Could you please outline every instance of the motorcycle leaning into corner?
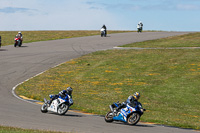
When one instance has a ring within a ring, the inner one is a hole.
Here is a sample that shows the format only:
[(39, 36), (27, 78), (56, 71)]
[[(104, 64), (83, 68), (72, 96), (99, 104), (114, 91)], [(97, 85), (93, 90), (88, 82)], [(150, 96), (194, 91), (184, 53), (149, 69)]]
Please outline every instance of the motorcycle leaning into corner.
[(22, 44), (22, 40), (21, 36), (17, 35), (16, 34), (14, 41), (15, 39), (14, 47), (19, 46), (20, 48)]
[(105, 121), (108, 122), (119, 121), (127, 123), (130, 125), (135, 125), (139, 122), (140, 118), (143, 114), (146, 109), (143, 109), (141, 103), (137, 102), (139, 103), (134, 107), (131, 106), (127, 103), (125, 108), (120, 109), (117, 113), (116, 108), (120, 106), (121, 105), (118, 101), (117, 103), (113, 103), (113, 104), (108, 107), (110, 107), (110, 111), (105, 115)]
[[(73, 101), (71, 96), (67, 95), (64, 97), (63, 97), (59, 95), (50, 103), (48, 102), (46, 98), (44, 98), (44, 103), (41, 107), (41, 112), (43, 113), (47, 113), (49, 111), (55, 112), (60, 115), (64, 115), (68, 110), (71, 105), (73, 105)], [(50, 98), (52, 98), (56, 96), (57, 95), (50, 95)]]

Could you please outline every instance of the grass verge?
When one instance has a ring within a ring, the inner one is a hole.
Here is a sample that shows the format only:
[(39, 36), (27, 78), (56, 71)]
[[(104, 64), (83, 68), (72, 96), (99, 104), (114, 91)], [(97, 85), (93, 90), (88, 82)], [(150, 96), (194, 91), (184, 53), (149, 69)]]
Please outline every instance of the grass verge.
[(200, 41), (199, 43), (200, 37), (200, 32), (196, 32), (198, 33), (192, 33), (178, 36), (174, 36), (160, 39), (144, 41), (145, 42), (138, 42), (125, 45), (121, 46), (122, 47), (160, 47), (164, 48), (169, 47), (199, 47), (200, 45)]
[(59, 132), (47, 131), (35, 130), (29, 129), (25, 129), (12, 127), (4, 126), (0, 126), (0, 133), (61, 133), (63, 132)]
[[(100, 35), (100, 31), (85, 31), (79, 30), (81, 31), (22, 31), (23, 37), (23, 43), (26, 43), (40, 41), (54, 40), (61, 39), (77, 37), (87, 36)], [(0, 31), (1, 40), (2, 42), (2, 46), (14, 44), (14, 40), (15, 36), (18, 32), (19, 31)], [(116, 33), (131, 32), (133, 31), (108, 31), (108, 34)]]
[[(61, 90), (69, 86), (74, 88), (73, 96), (75, 104), (71, 108), (93, 113), (103, 115), (109, 110), (108, 104), (109, 105), (118, 100), (122, 102), (130, 95), (136, 91), (140, 92), (142, 96), (140, 101), (147, 110), (140, 120), (147, 122), (151, 122), (185, 128), (200, 129), (200, 108), (199, 104), (200, 98), (200, 84), (199, 80), (200, 76), (200, 49), (170, 49), (134, 50), (111, 50), (95, 52), (67, 62), (40, 75), (19, 86), (16, 91), (17, 94), (42, 101), (44, 97), (48, 97), (49, 94), (56, 94)], [(191, 46), (190, 42), (194, 40), (193, 37), (187, 37), (185, 34), (183, 39), (182, 36), (166, 39), (165, 42), (172, 42), (180, 40), (179, 45), (183, 42), (188, 42), (182, 46)], [(149, 46), (154, 47), (161, 43), (155, 41)], [(194, 39), (198, 33), (194, 33)], [(200, 45), (200, 39), (196, 39), (198, 42)]]

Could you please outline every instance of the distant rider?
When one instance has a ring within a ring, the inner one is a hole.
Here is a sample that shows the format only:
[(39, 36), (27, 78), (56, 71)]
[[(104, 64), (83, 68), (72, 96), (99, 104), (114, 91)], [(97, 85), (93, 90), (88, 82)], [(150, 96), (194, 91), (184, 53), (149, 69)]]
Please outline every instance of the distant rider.
[(139, 104), (142, 104), (139, 102), (138, 101), (140, 97), (140, 93), (139, 92), (135, 92), (134, 95), (129, 96), (127, 100), (120, 105), (116, 110), (118, 112), (121, 108), (125, 108), (126, 107), (126, 103), (127, 104), (132, 107), (134, 107)]
[(16, 34), (16, 38), (20, 39), (22, 45), (23, 37), (23, 36), (21, 32), (19, 31), (17, 35)]
[(140, 24), (138, 22), (137, 26), (137, 30), (139, 33), (140, 28)]
[(20, 30), (18, 33), (21, 37), (22, 39), (23, 37), (23, 36)]
[(143, 23), (140, 21), (137, 26), (138, 32), (140, 31), (141, 33), (143, 29)]
[(60, 91), (57, 95), (51, 95), (53, 94), (49, 95), (50, 99), (48, 102), (49, 104), (50, 105), (53, 100), (58, 98), (60, 96), (64, 98), (68, 95), (71, 97), (69, 98), (72, 98), (72, 94), (73, 90), (71, 87), (67, 87), (67, 89), (65, 90)]
[(105, 25), (105, 23), (102, 27), (104, 30), (105, 28), (105, 35), (107, 35), (107, 29)]
[(19, 31), (17, 35), (18, 36), (20, 36), (22, 41), (23, 41), (23, 36), (21, 32)]

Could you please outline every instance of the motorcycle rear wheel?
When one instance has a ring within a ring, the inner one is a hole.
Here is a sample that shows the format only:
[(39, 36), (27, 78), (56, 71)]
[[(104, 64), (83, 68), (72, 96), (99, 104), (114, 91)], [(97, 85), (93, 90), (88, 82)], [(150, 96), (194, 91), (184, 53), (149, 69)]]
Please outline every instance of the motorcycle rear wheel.
[(47, 107), (48, 107), (46, 103), (44, 103), (41, 107), (41, 112), (43, 113), (47, 113), (48, 112)]
[(140, 119), (140, 115), (137, 113), (133, 113), (133, 114), (129, 116), (127, 121), (129, 125), (136, 125), (138, 123)]
[(113, 122), (113, 112), (111, 111), (109, 111), (105, 116), (104, 118), (106, 122)]
[(65, 104), (61, 104), (58, 108), (57, 112), (59, 115), (63, 115), (68, 111), (69, 107), (69, 105)]

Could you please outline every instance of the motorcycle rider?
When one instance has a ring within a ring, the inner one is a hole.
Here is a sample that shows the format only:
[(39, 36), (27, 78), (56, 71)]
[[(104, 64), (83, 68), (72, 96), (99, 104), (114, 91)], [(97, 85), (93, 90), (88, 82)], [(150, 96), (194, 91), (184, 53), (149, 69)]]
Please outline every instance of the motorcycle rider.
[(140, 21), (137, 26), (138, 32), (140, 31), (141, 33), (143, 28), (143, 23)]
[(139, 92), (135, 92), (134, 94), (128, 97), (128, 99), (119, 106), (116, 108), (116, 112), (118, 112), (121, 108), (125, 108), (127, 103), (129, 105), (132, 107), (135, 107), (137, 105), (142, 103), (139, 103), (138, 101), (140, 97), (140, 93)]
[(105, 35), (107, 35), (107, 29), (105, 25), (105, 23), (102, 27), (104, 30), (105, 28)]
[(20, 30), (17, 35), (18, 36), (20, 36), (22, 41), (23, 41), (23, 36)]
[(23, 37), (22, 33), (19, 31), (15, 38), (19, 38), (21, 42), (21, 46), (22, 45)]
[(18, 33), (18, 35), (20, 35), (22, 39), (23, 37), (23, 36), (20, 30)]
[(140, 28), (140, 24), (138, 22), (137, 26), (137, 30), (139, 33)]
[(65, 90), (60, 91), (57, 95), (51, 95), (53, 94), (49, 95), (50, 99), (48, 102), (49, 106), (50, 105), (52, 101), (56, 99), (60, 96), (64, 98), (65, 97), (68, 95), (72, 98), (72, 94), (73, 90), (71, 87), (67, 87), (67, 89)]

